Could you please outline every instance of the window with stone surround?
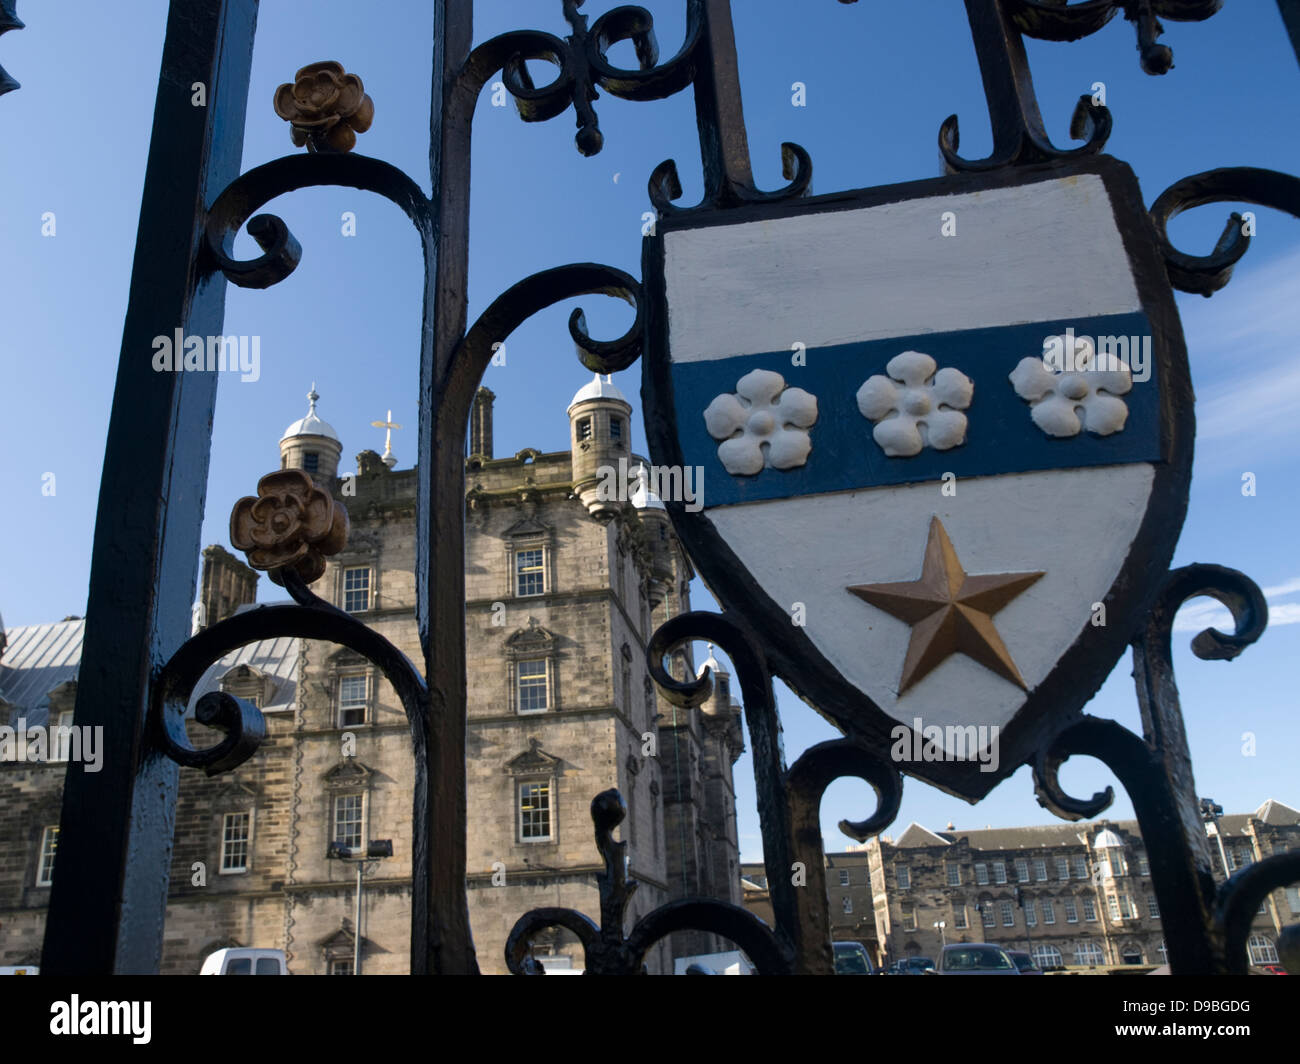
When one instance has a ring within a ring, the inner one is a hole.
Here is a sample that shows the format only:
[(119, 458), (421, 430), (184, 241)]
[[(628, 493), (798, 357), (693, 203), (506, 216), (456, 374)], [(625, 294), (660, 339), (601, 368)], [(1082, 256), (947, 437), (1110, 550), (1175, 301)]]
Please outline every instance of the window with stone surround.
[(514, 558), (515, 566), (515, 597), (530, 597), (543, 595), (545, 591), (545, 553), (542, 547), (532, 547), (516, 551)]
[(342, 569), (342, 608), (349, 613), (363, 612), (371, 609), (371, 600), (372, 572), (370, 566), (353, 566)]
[(1005, 861), (993, 861), (993, 868), (994, 882), (997, 884), (1005, 884), (1007, 880), (1006, 866)]
[(1055, 857), (1056, 877), (1058, 879), (1064, 881), (1069, 879), (1070, 875), (1069, 859), (1065, 856), (1059, 856)]
[(1042, 899), (1043, 923), (1046, 925), (1053, 925), (1056, 921), (1054, 906), (1054, 902), (1050, 899)]
[(1078, 911), (1075, 899), (1071, 897), (1068, 897), (1063, 900), (1063, 905), (1066, 917), (1067, 923), (1078, 923)]
[(949, 886), (961, 886), (961, 865), (954, 863), (947, 864), (947, 882)]
[(1022, 883), (1029, 882), (1030, 878), (1029, 864), (1027, 859), (1023, 858), (1017, 858), (1014, 863), (1017, 882)]
[(964, 930), (968, 928), (967, 910), (964, 903), (955, 903), (953, 907), (953, 925), (956, 930)]
[(1014, 909), (1013, 904), (1010, 900), (1004, 900), (999, 903), (999, 908), (1003, 927), (1013, 927), (1015, 923)]
[(342, 846), (350, 848), (362, 847), (363, 831), (364, 794), (340, 794), (334, 798), (333, 823), (334, 827), (332, 841), (338, 842)]
[(51, 825), (44, 828), (42, 835), (40, 849), (36, 882), (37, 886), (51, 886), (60, 830), (59, 825)]
[(518, 714), (540, 713), (549, 709), (549, 689), (547, 660), (542, 659), (516, 661), (516, 704)]
[(1074, 955), (1076, 965), (1087, 966), (1098, 966), (1104, 964), (1104, 958), (1100, 946), (1095, 943), (1087, 941), (1076, 944)]
[(1157, 900), (1154, 894), (1149, 894), (1147, 898), (1148, 915), (1150, 919), (1160, 919), (1160, 914)]
[(223, 818), (221, 851), (219, 870), (220, 874), (238, 874), (247, 872), (251, 837), (251, 814), (247, 812), (226, 813)]
[(992, 928), (996, 926), (996, 915), (991, 901), (984, 901), (981, 905), (982, 921), (985, 928)]
[(1093, 899), (1089, 897), (1084, 897), (1082, 901), (1085, 922), (1096, 922), (1098, 918), (1095, 904)]
[(917, 926), (916, 921), (916, 914), (915, 907), (907, 907), (902, 910), (901, 916), (902, 920), (902, 929), (905, 931), (915, 931)]
[(1084, 880), (1088, 878), (1088, 870), (1086, 857), (1081, 855), (1077, 855), (1072, 858), (1073, 877), (1078, 880)]
[(978, 885), (987, 885), (989, 881), (987, 865), (983, 863), (976, 863), (974, 866), (975, 876), (975, 880)]
[(1034, 861), (1034, 866), (1035, 880), (1041, 882), (1047, 880), (1047, 864), (1045, 858), (1036, 858)]
[(264, 671), (247, 664), (242, 664), (233, 667), (222, 676), (219, 682), (219, 688), (223, 692), (250, 702), (259, 708), (263, 708), (269, 700), (271, 685), (270, 679)]
[(366, 724), (369, 699), (369, 679), (366, 673), (353, 673), (338, 676), (337, 719), (339, 728), (349, 728)]
[(550, 780), (519, 782), (518, 787), (519, 826), (520, 840), (524, 842), (550, 841), (552, 837), (552, 808), (551, 801), (552, 785)]
[(897, 886), (898, 890), (906, 890), (910, 889), (910, 868), (905, 865), (901, 865), (896, 868)]
[(840, 886), (845, 887), (850, 886), (850, 872), (846, 869), (841, 869), (839, 872), (839, 878)]
[(1024, 917), (1026, 926), (1031, 928), (1037, 926), (1037, 912), (1036, 903), (1033, 899), (1029, 899), (1024, 902)]
[(1256, 933), (1249, 936), (1247, 945), (1250, 963), (1255, 965), (1274, 964), (1279, 963), (1279, 956), (1273, 942), (1264, 934)]
[(507, 639), (505, 645), (508, 689), (510, 702), (509, 711), (517, 715), (539, 714), (556, 709), (559, 705), (556, 690), (556, 638), (553, 633), (537, 624), (535, 618), (529, 618), (528, 627), (518, 630)]
[(354, 962), (352, 958), (336, 958), (328, 961), (328, 975), (333, 975), (349, 976), (354, 974)]

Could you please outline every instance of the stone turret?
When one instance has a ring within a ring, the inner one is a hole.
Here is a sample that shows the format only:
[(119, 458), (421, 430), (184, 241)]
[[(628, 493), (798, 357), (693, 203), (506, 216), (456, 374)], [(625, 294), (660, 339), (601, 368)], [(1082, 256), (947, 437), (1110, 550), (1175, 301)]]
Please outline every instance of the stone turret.
[(663, 601), (674, 580), (674, 553), (670, 521), (664, 504), (649, 483), (649, 476), (644, 464), (639, 464), (635, 472), (635, 485), (630, 500), (637, 513), (645, 533), (645, 539), (650, 555), (650, 577), (648, 587), (648, 598), (651, 609), (657, 608)]
[(470, 415), (470, 428), (468, 444), (468, 457), (489, 460), (493, 458), (493, 403), (496, 395), (486, 387), (480, 387), (475, 395)]
[(336, 476), (342, 449), (341, 441), (333, 428), (317, 416), (316, 403), (319, 398), (314, 383), (308, 395), (309, 407), (307, 415), (289, 426), (280, 441), (281, 468), (303, 470), (319, 480), (330, 480)]
[(620, 468), (625, 472), (630, 452), (630, 424), (631, 406), (609, 377), (596, 377), (576, 393), (567, 410), (571, 426), (571, 458), (575, 493), (594, 519), (606, 523), (616, 516), (625, 504), (619, 500), (626, 490), (625, 486), (619, 484)]
[(255, 602), (259, 574), (218, 545), (211, 545), (203, 549), (201, 588), (198, 613), (194, 620), (195, 630), (213, 625), (231, 616), (242, 606)]

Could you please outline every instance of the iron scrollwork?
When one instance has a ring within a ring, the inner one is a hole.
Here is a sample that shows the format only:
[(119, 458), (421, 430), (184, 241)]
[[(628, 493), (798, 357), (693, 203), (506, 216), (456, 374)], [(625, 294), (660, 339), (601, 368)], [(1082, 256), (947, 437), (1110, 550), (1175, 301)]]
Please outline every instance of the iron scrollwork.
[(1213, 252), (1204, 256), (1189, 255), (1178, 250), (1171, 243), (1167, 230), (1169, 221), (1183, 211), (1212, 202), (1239, 201), (1271, 207), (1300, 218), (1300, 178), (1273, 170), (1248, 167), (1236, 167), (1211, 170), (1187, 177), (1170, 186), (1153, 202), (1150, 212), (1171, 283), (1181, 290), (1209, 297), (1228, 283), (1235, 265), (1247, 251), (1251, 240), (1250, 228), (1240, 213), (1231, 214)]

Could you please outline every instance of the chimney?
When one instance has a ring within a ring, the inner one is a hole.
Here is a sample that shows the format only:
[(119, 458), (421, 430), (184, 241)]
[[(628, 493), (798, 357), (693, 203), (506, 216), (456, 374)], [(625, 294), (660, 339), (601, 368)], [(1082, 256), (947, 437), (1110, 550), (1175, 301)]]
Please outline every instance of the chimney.
[(493, 440), (492, 407), (495, 396), (487, 387), (480, 387), (475, 396), (471, 412), (469, 447), (469, 455), (489, 459), (493, 458)]
[(203, 549), (203, 567), (201, 587), (199, 627), (209, 627), (233, 615), (240, 606), (254, 603), (259, 575), (219, 545), (213, 545)]

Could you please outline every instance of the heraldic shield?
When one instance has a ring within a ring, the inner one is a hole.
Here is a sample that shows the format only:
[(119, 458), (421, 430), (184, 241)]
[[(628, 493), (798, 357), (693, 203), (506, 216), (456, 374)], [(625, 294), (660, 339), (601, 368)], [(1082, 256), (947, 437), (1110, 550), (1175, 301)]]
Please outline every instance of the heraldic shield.
[(643, 396), (652, 461), (696, 495), (664, 499), (682, 542), (729, 616), (751, 632), (775, 673), (839, 728), (909, 773), (975, 802), (1080, 714), (1133, 638), (1168, 567), (1186, 510), (1193, 437), (1192, 389), (1173, 297), (1136, 180), (1126, 165), (1104, 155), (1079, 164), (956, 176), (798, 201), (665, 218), (645, 244), (647, 335)]

